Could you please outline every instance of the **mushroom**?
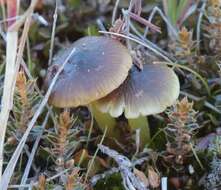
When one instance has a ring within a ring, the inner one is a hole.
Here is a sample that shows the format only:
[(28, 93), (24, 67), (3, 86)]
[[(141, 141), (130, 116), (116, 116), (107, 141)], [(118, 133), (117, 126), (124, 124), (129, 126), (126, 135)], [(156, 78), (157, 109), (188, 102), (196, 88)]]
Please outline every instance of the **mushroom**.
[(159, 64), (143, 64), (143, 70), (139, 70), (136, 66), (133, 66), (127, 78), (121, 86), (115, 90), (105, 97), (100, 99), (101, 100), (96, 101), (96, 106), (101, 112), (108, 113), (113, 117), (117, 117), (124, 113), (125, 117), (128, 119), (128, 123), (130, 127), (134, 130), (140, 128), (140, 132), (141, 146), (142, 146), (150, 140), (149, 128), (146, 116), (163, 112), (166, 108), (174, 103), (178, 97), (180, 88), (179, 81), (177, 76), (173, 70), (165, 65)]
[[(46, 89), (49, 85), (59, 67), (68, 56), (74, 47), (75, 51), (59, 76), (49, 98), (49, 103), (56, 107), (67, 108), (88, 105), (97, 100), (107, 95), (122, 84), (124, 80), (125, 80), (132, 65), (132, 59), (127, 49), (119, 42), (108, 37), (98, 37), (92, 36), (88, 37), (83, 37), (75, 42), (68, 48), (58, 53), (55, 57), (52, 65), (48, 70), (45, 81)], [(113, 133), (113, 128), (115, 124), (115, 119), (109, 116), (109, 114), (102, 113), (95, 109), (94, 109), (93, 115), (98, 124), (102, 128), (108, 127), (108, 133)]]

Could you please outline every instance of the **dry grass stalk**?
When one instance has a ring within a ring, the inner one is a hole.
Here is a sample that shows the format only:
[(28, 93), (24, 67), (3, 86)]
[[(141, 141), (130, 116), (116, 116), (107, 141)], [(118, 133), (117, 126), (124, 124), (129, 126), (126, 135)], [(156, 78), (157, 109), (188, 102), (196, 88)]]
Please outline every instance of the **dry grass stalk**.
[(54, 17), (52, 30), (51, 41), (49, 53), (49, 58), (48, 65), (50, 66), (52, 63), (53, 52), (54, 46), (55, 30), (56, 29), (57, 17), (58, 5), (57, 0), (56, 0), (56, 4), (55, 11), (53, 17), (53, 19)]
[(42, 137), (44, 130), (48, 121), (49, 113), (50, 112), (48, 112), (42, 125), (42, 129), (40, 133), (38, 135), (38, 137), (37, 137), (32, 149), (31, 154), (30, 152), (29, 158), (24, 171), (23, 174), (21, 181), (21, 185), (24, 185), (26, 182), (27, 181), (30, 170), (33, 163), (34, 157), (37, 151), (38, 146)]
[[(10, 30), (10, 25), (9, 27), (6, 39), (7, 43), (6, 48), (6, 66), (4, 83), (4, 87), (2, 99), (2, 107), (0, 115), (0, 167), (0, 183), (2, 179), (1, 176), (2, 174), (3, 160), (4, 139), (5, 139), (6, 128), (9, 116), (9, 113), (12, 108), (13, 102), (13, 91), (14, 87), (13, 87), (15, 79), (16, 71), (16, 57), (17, 53), (18, 37), (18, 31), (16, 30)], [(8, 2), (8, 15), (9, 17), (18, 15), (14, 5), (16, 5), (16, 0), (13, 1), (15, 2), (9, 1)], [(16, 11), (13, 14), (15, 15), (12, 15), (12, 10)]]
[[(31, 8), (29, 12), (29, 14), (27, 14), (27, 18), (22, 35), (18, 52), (17, 54), (18, 42), (18, 31), (19, 27), (17, 25), (17, 21), (15, 20), (13, 24), (11, 22), (10, 24), (7, 32), (7, 36), (6, 41), (7, 41), (6, 52), (6, 67), (5, 74), (4, 87), (2, 99), (2, 109), (0, 115), (0, 124), (1, 122), (0, 133), (0, 183), (2, 183), (2, 177), (1, 179), (3, 163), (4, 140), (5, 138), (6, 128), (9, 116), (9, 113), (12, 108), (13, 104), (13, 98), (16, 80), (17, 75), (20, 63), (22, 59), (25, 42), (26, 41), (29, 28), (31, 19), (31, 16), (33, 12), (35, 3), (38, 1), (36, 0), (32, 0), (31, 4)], [(13, 0), (11, 1), (7, 1), (8, 5), (8, 15), (9, 17), (16, 16), (19, 9), (19, 3), (20, 1)]]

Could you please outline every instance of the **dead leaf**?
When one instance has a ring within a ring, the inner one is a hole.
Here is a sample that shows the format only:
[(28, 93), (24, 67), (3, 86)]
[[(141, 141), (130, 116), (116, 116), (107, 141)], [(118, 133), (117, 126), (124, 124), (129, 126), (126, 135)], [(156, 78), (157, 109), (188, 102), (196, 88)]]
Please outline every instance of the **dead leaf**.
[(160, 178), (158, 174), (156, 173), (152, 167), (151, 166), (148, 170), (148, 177), (150, 185), (152, 188), (156, 188), (160, 186)]
[(145, 174), (141, 171), (135, 168), (134, 167), (133, 173), (142, 181), (146, 188), (147, 187), (149, 186), (149, 182), (148, 179)]

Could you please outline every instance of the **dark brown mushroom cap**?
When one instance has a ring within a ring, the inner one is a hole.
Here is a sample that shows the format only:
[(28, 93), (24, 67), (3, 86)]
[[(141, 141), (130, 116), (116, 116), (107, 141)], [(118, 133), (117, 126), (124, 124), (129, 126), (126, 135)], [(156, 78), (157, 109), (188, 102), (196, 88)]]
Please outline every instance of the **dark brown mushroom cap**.
[(165, 65), (157, 64), (145, 64), (142, 71), (139, 71), (135, 66), (131, 71), (127, 79), (121, 86), (105, 97), (101, 99), (96, 102), (96, 106), (103, 112), (109, 112), (111, 116), (116, 117), (120, 116), (123, 112), (127, 118), (136, 118), (141, 115), (145, 116), (159, 113), (164, 111), (167, 106), (171, 106), (176, 100), (178, 98), (180, 87), (178, 78), (172, 69)]
[(46, 88), (48, 87), (54, 75), (59, 67), (65, 60), (75, 47), (75, 51), (65, 66), (56, 83), (49, 99), (49, 103), (57, 107), (76, 107), (80, 105), (86, 105), (93, 101), (105, 96), (118, 87), (125, 80), (132, 65), (132, 59), (127, 49), (119, 42), (107, 37), (84, 37), (75, 42), (68, 48), (58, 53), (54, 58), (53, 65), (49, 69), (45, 81)]

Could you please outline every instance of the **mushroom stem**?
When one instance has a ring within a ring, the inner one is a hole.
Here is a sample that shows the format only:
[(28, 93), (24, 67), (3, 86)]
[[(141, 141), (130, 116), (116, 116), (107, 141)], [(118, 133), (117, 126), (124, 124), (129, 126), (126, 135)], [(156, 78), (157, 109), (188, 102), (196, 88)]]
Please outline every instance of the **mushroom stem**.
[(118, 135), (118, 131), (116, 131), (116, 123), (117, 125), (115, 118), (111, 117), (108, 113), (103, 113), (97, 109), (95, 105), (91, 105), (91, 109), (95, 120), (96, 120), (97, 123), (99, 128), (104, 132), (107, 127), (107, 129), (106, 136), (111, 137), (117, 137)]
[(147, 117), (143, 116), (139, 116), (138, 118), (132, 119), (128, 119), (128, 123), (131, 129), (134, 131), (137, 129), (140, 129), (140, 144), (141, 146), (139, 147), (144, 147), (144, 145), (148, 143), (150, 140), (150, 135), (149, 126), (148, 122)]

